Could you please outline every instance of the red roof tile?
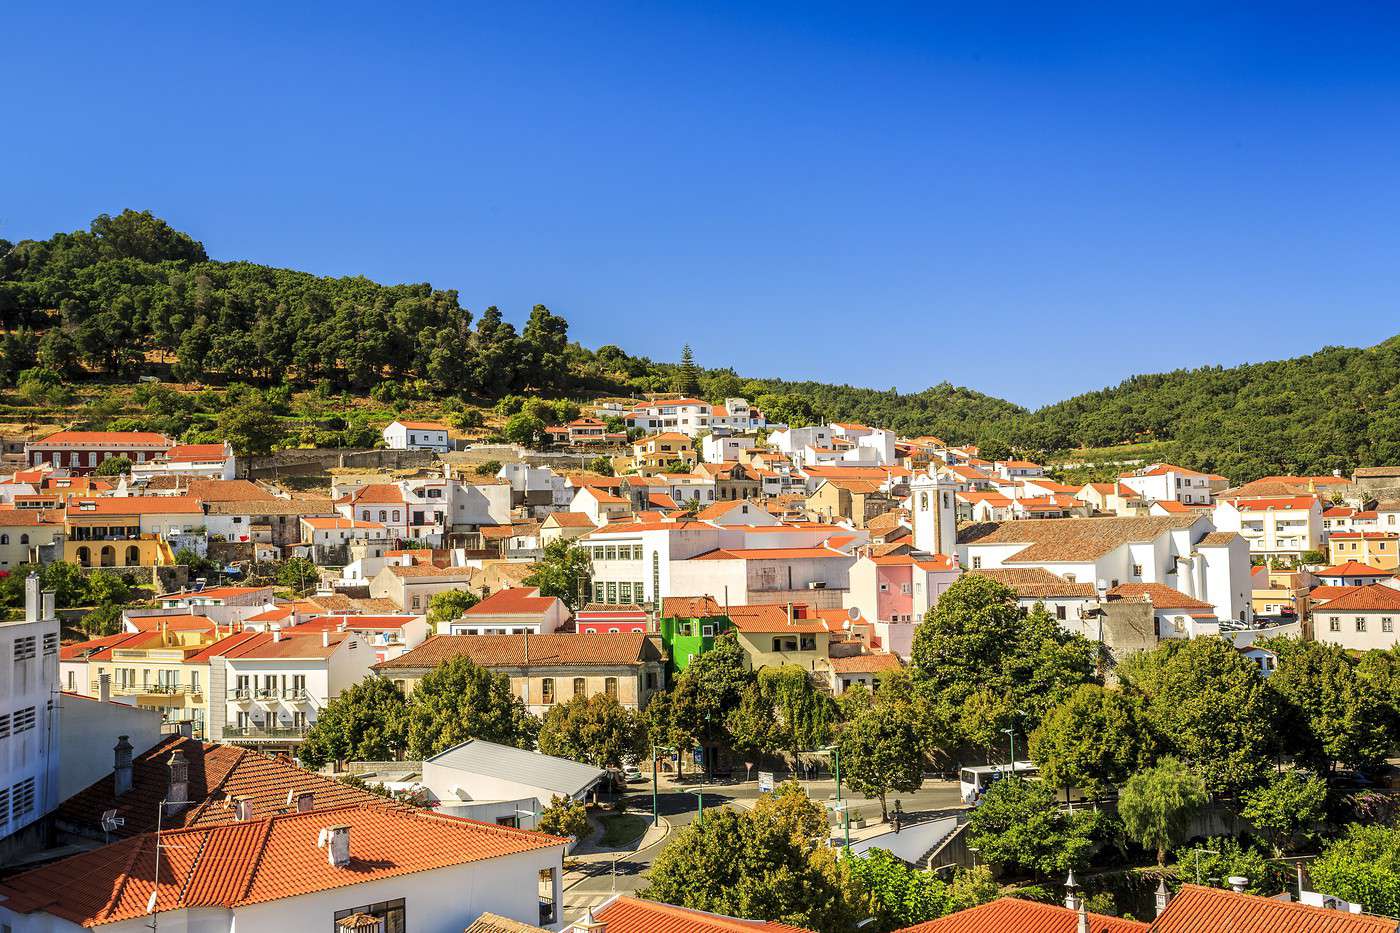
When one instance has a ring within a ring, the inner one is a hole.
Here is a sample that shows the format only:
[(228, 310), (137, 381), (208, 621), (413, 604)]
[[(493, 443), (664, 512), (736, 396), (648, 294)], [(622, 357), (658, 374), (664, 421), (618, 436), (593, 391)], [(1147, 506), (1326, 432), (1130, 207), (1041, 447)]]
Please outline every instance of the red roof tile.
[(548, 612), (561, 602), (555, 597), (542, 597), (537, 587), (513, 587), (496, 591), (465, 611), (464, 615), (525, 614), (533, 615)]
[[(895, 933), (1075, 933), (1078, 929), (1078, 913), (1070, 908), (1008, 897), (952, 914), (948, 916), (900, 930)], [(1146, 923), (1089, 913), (1089, 933), (1147, 933), (1151, 928)]]
[(594, 911), (594, 917), (606, 924), (608, 933), (814, 933), (807, 929), (771, 921), (742, 919), (680, 907), (660, 902), (642, 900), (620, 894)]
[(1357, 915), (1257, 896), (1185, 884), (1166, 909), (1149, 928), (1154, 933), (1396, 933), (1397, 920), (1367, 915)]

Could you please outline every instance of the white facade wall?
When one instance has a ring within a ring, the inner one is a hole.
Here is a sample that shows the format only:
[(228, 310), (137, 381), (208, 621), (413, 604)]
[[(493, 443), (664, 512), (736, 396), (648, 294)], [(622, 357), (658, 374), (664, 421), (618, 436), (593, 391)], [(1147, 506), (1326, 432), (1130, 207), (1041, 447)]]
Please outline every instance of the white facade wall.
[(383, 437), (387, 448), (403, 450), (410, 449), (444, 452), (452, 450), (447, 430), (430, 430), (410, 428), (396, 421), (383, 429)]
[(1318, 641), (1339, 645), (1343, 648), (1362, 652), (1374, 649), (1386, 650), (1397, 644), (1396, 624), (1400, 619), (1400, 611), (1376, 610), (1331, 610), (1324, 605), (1313, 610), (1313, 626), (1314, 638)]
[[(139, 756), (162, 740), (162, 714), (159, 710), (64, 693), (59, 696), (62, 726), (59, 737), (58, 800), (65, 800), (112, 772), (115, 761), (113, 748), (122, 734), (128, 736), (135, 756)], [(85, 672), (85, 661), (79, 670)], [(88, 686), (79, 684), (84, 691)]]
[(953, 555), (957, 550), (956, 491), (954, 485), (934, 475), (923, 473), (912, 478), (910, 495), (914, 544), (916, 550), (930, 554)]
[(0, 741), (0, 823), (0, 839), (33, 824), (58, 805), (59, 731), (59, 711), (52, 695), (58, 686), (60, 625), (52, 610), (53, 593), (40, 593), (37, 574), (26, 579), (26, 614), (23, 620), (0, 623), (0, 722), (4, 723), (9, 736)]

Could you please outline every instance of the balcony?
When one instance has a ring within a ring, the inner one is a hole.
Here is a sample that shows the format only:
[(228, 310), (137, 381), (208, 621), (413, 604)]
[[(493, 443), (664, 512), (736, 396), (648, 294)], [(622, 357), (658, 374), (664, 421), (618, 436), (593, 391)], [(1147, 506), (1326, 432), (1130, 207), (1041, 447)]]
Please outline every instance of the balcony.
[(230, 693), (232, 699), (238, 702), (251, 702), (253, 698), (253, 691), (251, 688), (242, 687), (233, 689)]
[(231, 740), (297, 741), (304, 739), (308, 727), (281, 727), (249, 726), (243, 727), (231, 726), (224, 729), (223, 738)]
[(297, 702), (305, 702), (309, 700), (309, 694), (305, 687), (294, 687), (292, 688), (287, 688), (281, 691), (282, 699)]
[[(174, 682), (172, 683), (139, 684), (129, 683), (110, 683), (109, 688), (110, 695), (121, 695), (125, 696), (140, 695), (166, 695), (171, 696), (189, 694), (198, 695), (203, 692), (198, 685)], [(98, 696), (100, 689), (100, 681), (94, 679), (91, 683), (91, 696)]]

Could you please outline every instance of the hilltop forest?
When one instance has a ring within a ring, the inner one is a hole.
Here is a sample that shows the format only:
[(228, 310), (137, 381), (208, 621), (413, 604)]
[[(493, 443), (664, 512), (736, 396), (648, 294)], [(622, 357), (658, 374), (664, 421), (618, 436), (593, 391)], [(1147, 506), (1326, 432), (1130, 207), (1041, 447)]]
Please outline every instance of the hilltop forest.
[[(779, 420), (800, 424), (820, 419), (866, 422), (913, 435), (980, 444), (987, 456), (1073, 457), (1077, 449), (1150, 443), (1154, 456), (1244, 480), (1281, 472), (1321, 472), (1400, 460), (1400, 337), (1366, 349), (1328, 347), (1306, 357), (1230, 368), (1212, 367), (1141, 376), (1031, 412), (1005, 400), (944, 382), (915, 393), (741, 376), (731, 369), (653, 361), (608, 344), (593, 350), (569, 339), (567, 319), (537, 304), (519, 330), (494, 306), (474, 314), (460, 304), (457, 291), (423, 284), (380, 285), (363, 277), (333, 278), (246, 262), (211, 261), (201, 243), (146, 211), (97, 216), (88, 229), (15, 243), (0, 241), (0, 389), (133, 383), (142, 377), (224, 391), (364, 396), (401, 408), (422, 404), (481, 405), (519, 394), (578, 399), (681, 390), (715, 400), (744, 395)], [(20, 398), (41, 398), (32, 388)]]

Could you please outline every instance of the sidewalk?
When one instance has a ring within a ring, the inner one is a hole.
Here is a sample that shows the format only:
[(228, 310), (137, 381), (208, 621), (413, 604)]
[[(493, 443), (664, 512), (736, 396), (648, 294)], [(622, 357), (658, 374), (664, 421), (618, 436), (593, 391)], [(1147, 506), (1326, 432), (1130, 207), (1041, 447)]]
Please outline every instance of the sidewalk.
[(668, 836), (671, 830), (671, 824), (665, 817), (661, 817), (658, 825), (651, 825), (650, 816), (638, 813), (637, 816), (645, 816), (647, 823), (645, 831), (634, 839), (616, 848), (603, 848), (601, 844), (604, 828), (602, 824), (593, 814), (589, 814), (589, 821), (593, 828), (593, 832), (588, 839), (578, 844), (572, 853), (566, 856), (566, 860), (576, 861), (581, 863), (610, 862), (618, 858), (646, 850), (656, 845)]

